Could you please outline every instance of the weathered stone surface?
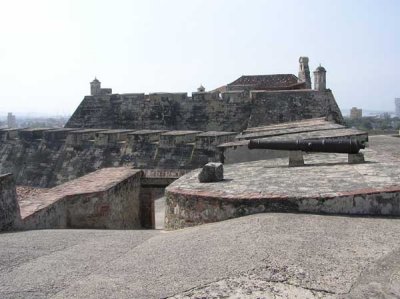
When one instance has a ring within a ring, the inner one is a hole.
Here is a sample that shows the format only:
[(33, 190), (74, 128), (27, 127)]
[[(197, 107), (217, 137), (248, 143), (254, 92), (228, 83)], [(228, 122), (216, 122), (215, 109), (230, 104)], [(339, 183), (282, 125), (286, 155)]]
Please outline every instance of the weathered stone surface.
[(61, 130), (43, 132), (44, 139), (33, 139), (29, 142), (22, 140), (8, 138), (0, 143), (0, 173), (10, 172), (14, 174), (17, 184), (21, 185), (47, 188), (52, 187), (105, 167), (113, 167), (127, 165), (137, 168), (154, 169), (194, 169), (212, 161), (219, 161), (220, 154), (216, 147), (220, 143), (233, 140), (236, 134), (231, 132), (219, 132), (202, 133), (197, 140), (198, 132), (185, 132), (143, 131), (128, 133), (131, 131), (121, 130), (86, 129), (84, 130)]
[(215, 182), (222, 181), (223, 179), (223, 164), (221, 163), (215, 163), (211, 162), (204, 165), (202, 169), (198, 175), (199, 182), (204, 183), (211, 182)]
[(379, 298), (389, 297), (398, 298), (400, 294), (397, 281), (400, 268), (400, 219), (373, 217), (353, 217), (273, 213), (254, 215), (167, 233), (153, 230), (121, 230), (117, 231), (87, 230), (39, 230), (0, 234), (0, 297), (5, 298), (164, 298), (172, 296), (179, 298), (218, 298), (238, 295), (239, 298), (275, 298), (303, 298), (370, 298), (371, 294)]
[(30, 198), (31, 197), (35, 197), (48, 191), (48, 188), (39, 188), (28, 186), (24, 186), (18, 185), (20, 186), (16, 186), (17, 200), (19, 201)]
[(105, 168), (77, 179), (48, 190), (35, 196), (22, 199), (20, 203), (22, 220), (21, 227), (23, 229), (68, 228), (86, 228), (131, 229), (140, 228), (139, 196), (141, 171), (123, 167), (118, 168)]
[(14, 229), (19, 223), (20, 217), (19, 206), (17, 200), (15, 182), (13, 176), (10, 174), (6, 174), (4, 175), (0, 175), (0, 231)]
[(293, 138), (356, 138), (363, 141), (369, 138), (365, 132), (346, 128), (323, 119), (318, 118), (309, 120), (249, 129), (237, 137), (242, 140), (234, 141), (238, 133), (210, 131), (206, 132), (188, 131), (142, 130), (132, 132), (130, 130), (80, 129), (61, 129), (44, 131), (40, 132), (42, 139), (35, 138), (29, 141), (18, 140), (18, 131), (13, 132), (14, 136), (10, 136), (10, 130), (0, 130), (0, 134), (5, 133), (5, 139), (0, 142), (0, 173), (13, 173), (18, 185), (32, 186), (46, 188), (60, 184), (94, 171), (100, 168), (127, 165), (137, 168), (146, 169), (193, 169), (198, 168), (209, 162), (217, 162), (232, 163), (258, 159), (264, 159), (287, 156), (287, 153), (277, 155), (276, 152), (267, 151), (247, 150), (247, 138), (257, 138), (261, 135), (269, 135), (272, 139)]
[(69, 128), (96, 128), (147, 129), (192, 130), (241, 131), (249, 127), (320, 117), (326, 117), (330, 120), (341, 123), (343, 118), (331, 91), (295, 90), (285, 91), (231, 91), (222, 93), (216, 92), (193, 93), (192, 97), (188, 97), (186, 93), (162, 93), (146, 95), (142, 94), (118, 94), (99, 96), (86, 96), (65, 126)]
[[(202, 184), (197, 181), (199, 170), (194, 171), (182, 177), (166, 188), (166, 228), (173, 229), (229, 219), (246, 215), (265, 212), (302, 212), (348, 214), (365, 215), (385, 215), (400, 216), (400, 186), (398, 178), (400, 177), (400, 160), (383, 152), (368, 149), (364, 151), (368, 163), (358, 164), (347, 164), (347, 154), (310, 154), (304, 155), (306, 165), (302, 167), (287, 167), (287, 159), (268, 160), (228, 165), (225, 165), (225, 181), (217, 183)], [(393, 145), (396, 149), (396, 141)]]

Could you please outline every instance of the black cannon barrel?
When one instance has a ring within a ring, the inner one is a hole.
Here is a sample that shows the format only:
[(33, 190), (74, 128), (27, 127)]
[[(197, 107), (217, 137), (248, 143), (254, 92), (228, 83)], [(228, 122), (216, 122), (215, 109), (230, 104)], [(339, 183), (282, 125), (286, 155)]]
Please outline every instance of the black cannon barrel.
[(344, 153), (353, 154), (358, 153), (360, 149), (364, 149), (365, 145), (358, 140), (350, 138), (352, 139), (309, 139), (287, 140), (280, 140), (276, 141), (266, 140), (260, 139), (250, 140), (248, 146), (249, 149), (266, 149), (281, 150), (296, 151), (315, 152), (338, 153)]

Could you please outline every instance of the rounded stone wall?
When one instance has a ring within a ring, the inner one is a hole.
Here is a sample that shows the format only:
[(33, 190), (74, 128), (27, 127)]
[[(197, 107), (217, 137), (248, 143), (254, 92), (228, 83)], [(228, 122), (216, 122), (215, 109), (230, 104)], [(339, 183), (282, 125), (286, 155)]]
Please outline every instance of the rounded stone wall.
[(289, 212), (362, 215), (381, 215), (400, 216), (400, 185), (397, 180), (400, 175), (400, 161), (357, 164), (338, 163), (305, 165), (304, 167), (289, 167), (284, 164), (286, 159), (281, 159), (282, 165), (272, 165), (273, 161), (269, 160), (226, 165), (224, 170), (225, 176), (224, 182), (200, 183), (197, 178), (199, 170), (194, 171), (182, 177), (166, 188), (166, 208), (165, 225), (166, 229), (177, 229), (207, 223), (220, 221), (247, 215), (265, 212)]

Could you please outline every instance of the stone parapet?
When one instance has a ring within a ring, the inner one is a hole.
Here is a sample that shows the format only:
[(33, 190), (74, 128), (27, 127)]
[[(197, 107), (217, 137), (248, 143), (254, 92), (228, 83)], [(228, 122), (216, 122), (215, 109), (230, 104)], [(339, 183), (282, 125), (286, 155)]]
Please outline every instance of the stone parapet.
[(127, 140), (129, 132), (130, 133), (134, 131), (132, 130), (114, 129), (116, 130), (111, 130), (103, 131), (95, 133), (95, 139), (94, 144), (97, 146), (116, 146), (122, 142), (128, 141)]
[(36, 140), (41, 139), (43, 138), (43, 134), (44, 132), (49, 130), (49, 128), (30, 128), (26, 129), (23, 129), (19, 130), (18, 135), (21, 140), (28, 141), (32, 141)]
[(94, 143), (95, 138), (97, 133), (104, 131), (106, 131), (106, 129), (81, 129), (83, 130), (78, 130), (69, 132), (67, 136), (66, 143), (67, 146), (78, 147), (83, 146), (87, 141), (91, 141)]
[(61, 128), (59, 129), (51, 129), (43, 132), (43, 138), (46, 142), (50, 142), (65, 141), (69, 132), (79, 130), (77, 129), (65, 128)]
[(170, 131), (160, 135), (160, 140), (159, 147), (162, 148), (173, 148), (179, 145), (183, 144), (194, 143), (196, 140), (196, 136), (200, 133), (202, 132), (198, 131)]
[(161, 134), (166, 132), (166, 130), (140, 130), (130, 133), (128, 133), (128, 143), (132, 145), (140, 143), (145, 143), (158, 142)]
[(220, 93), (218, 92), (193, 92), (192, 95), (191, 100), (199, 102), (200, 101), (214, 101), (221, 100)]
[(150, 93), (148, 96), (149, 100), (152, 101), (157, 100), (157, 101), (165, 99), (181, 100), (186, 100), (188, 96), (187, 93), (188, 92), (180, 92), (170, 93), (158, 92), (156, 93)]
[(48, 190), (40, 194), (36, 197), (24, 199), (20, 204), (22, 220), (21, 229), (70, 228), (125, 229), (131, 229), (140, 228), (139, 205), (139, 196), (141, 171), (123, 167), (124, 168), (105, 168), (77, 179)]
[(226, 143), (234, 140), (237, 133), (235, 132), (225, 132), (213, 131), (209, 131), (207, 132), (201, 133), (197, 135), (196, 136), (196, 143), (195, 145), (196, 149), (201, 149), (208, 150), (212, 151), (217, 149), (215, 148), (220, 144)]
[(0, 130), (0, 141), (2, 141), (18, 139), (20, 129), (4, 129)]

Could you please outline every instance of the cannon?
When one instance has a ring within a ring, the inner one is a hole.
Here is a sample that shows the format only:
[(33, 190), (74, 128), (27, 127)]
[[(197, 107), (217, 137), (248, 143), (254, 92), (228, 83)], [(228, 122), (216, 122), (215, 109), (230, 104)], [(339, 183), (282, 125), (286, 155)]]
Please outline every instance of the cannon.
[(348, 139), (309, 139), (287, 140), (279, 140), (275, 141), (260, 139), (250, 140), (248, 146), (249, 149), (261, 149), (280, 150), (289, 151), (289, 166), (300, 166), (304, 165), (303, 152), (312, 152), (335, 153), (344, 153), (348, 154), (348, 164), (364, 163), (364, 154), (359, 153), (360, 149), (364, 149), (365, 145), (356, 139), (350, 138)]
[(272, 141), (268, 140), (258, 139), (250, 140), (248, 146), (249, 149), (265, 149), (280, 150), (293, 151), (314, 152), (337, 153), (357, 154), (360, 150), (365, 148), (365, 145), (356, 139), (309, 139), (287, 140)]

